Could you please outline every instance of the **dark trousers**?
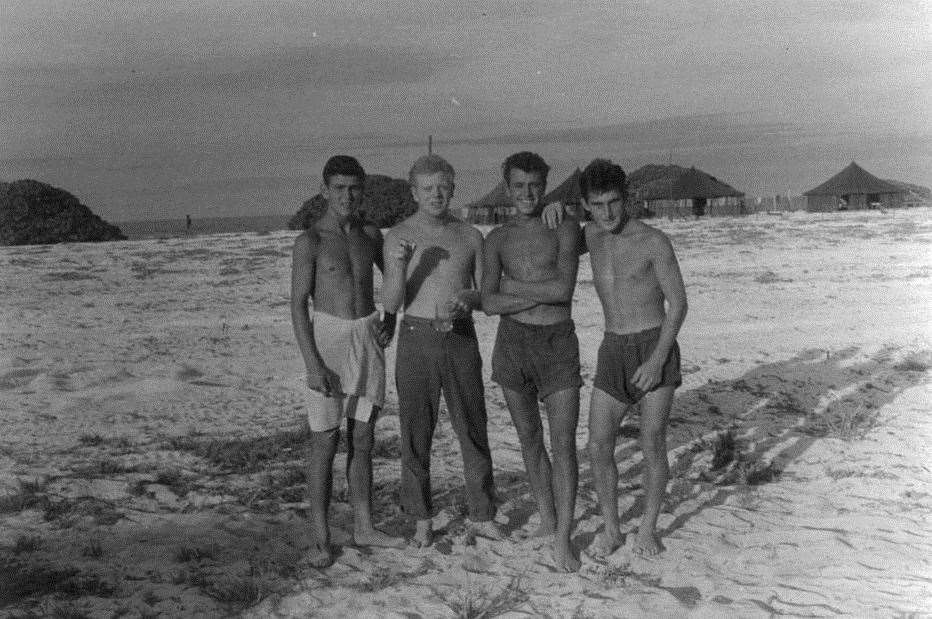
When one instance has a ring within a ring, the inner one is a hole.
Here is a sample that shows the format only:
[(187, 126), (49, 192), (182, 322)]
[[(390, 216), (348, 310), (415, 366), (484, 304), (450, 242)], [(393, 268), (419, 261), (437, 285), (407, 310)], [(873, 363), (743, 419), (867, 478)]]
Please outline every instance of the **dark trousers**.
[(399, 400), (402, 464), (400, 495), (403, 509), (411, 517), (421, 520), (433, 517), (430, 476), (430, 459), (432, 440), (438, 417), (439, 397), (442, 390), (453, 428), (458, 437), (464, 464), (464, 475), (469, 518), (474, 521), (488, 521), (495, 517), (495, 494), (487, 432), (487, 418), (481, 369), (482, 365), (474, 327), (470, 320), (455, 320), (453, 330), (445, 333), (434, 330), (429, 320), (406, 316), (401, 324), (396, 359), (396, 384)]

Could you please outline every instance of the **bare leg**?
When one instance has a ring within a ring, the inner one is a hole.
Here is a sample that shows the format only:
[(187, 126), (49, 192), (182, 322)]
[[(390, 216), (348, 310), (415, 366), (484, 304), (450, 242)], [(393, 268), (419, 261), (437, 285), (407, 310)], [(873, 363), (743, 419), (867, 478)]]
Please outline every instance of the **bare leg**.
[(589, 421), (589, 452), (594, 482), (604, 522), (604, 532), (597, 537), (592, 549), (596, 556), (610, 554), (622, 544), (623, 538), (620, 531), (617, 498), (618, 471), (614, 455), (618, 428), (627, 409), (626, 405), (599, 389), (594, 387), (592, 391)]
[(673, 398), (675, 387), (661, 387), (645, 395), (641, 401), (641, 438), (644, 466), (645, 507), (639, 527), (637, 537), (632, 548), (633, 552), (644, 555), (656, 555), (661, 551), (662, 547), (656, 533), (656, 523), (665, 493), (669, 474), (666, 445), (667, 422)]
[(524, 462), (530, 486), (537, 502), (541, 520), (541, 525), (533, 535), (534, 537), (552, 535), (556, 529), (556, 518), (552, 485), (552, 475), (551, 464), (546, 451), (543, 438), (543, 430), (536, 397), (503, 387), (503, 392), (519, 438)]
[(347, 416), (347, 478), (354, 515), (354, 525), (353, 540), (356, 545), (401, 548), (404, 544), (404, 539), (392, 537), (373, 527), (371, 512), (372, 464), (372, 452), (374, 441), (374, 428), (379, 410), (373, 407), (369, 422), (362, 422)]
[(310, 530), (312, 541), (312, 546), (308, 560), (313, 567), (326, 567), (332, 564), (333, 557), (330, 545), (330, 534), (328, 522), (329, 505), (332, 491), (332, 466), (339, 437), (339, 427), (331, 430), (319, 432), (311, 432), (310, 441), (310, 452), (308, 468), (308, 485), (310, 509)]
[(552, 485), (556, 508), (556, 533), (553, 546), (554, 558), (558, 568), (567, 571), (578, 571), (581, 562), (575, 555), (570, 541), (573, 525), (578, 478), (578, 464), (576, 450), (576, 434), (579, 412), (579, 388), (570, 388), (549, 395), (545, 400), (548, 411), (550, 438), (553, 466)]
[(415, 534), (412, 541), (415, 546), (421, 548), (429, 547), (433, 542), (433, 538), (432, 519), (421, 519), (416, 520), (415, 529)]

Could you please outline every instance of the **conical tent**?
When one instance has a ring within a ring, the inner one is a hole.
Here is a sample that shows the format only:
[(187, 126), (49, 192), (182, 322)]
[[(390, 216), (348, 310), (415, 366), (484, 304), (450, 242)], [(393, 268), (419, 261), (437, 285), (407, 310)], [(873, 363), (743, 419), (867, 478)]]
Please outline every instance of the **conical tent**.
[(662, 215), (679, 217), (709, 215), (732, 215), (741, 214), (744, 208), (742, 198), (745, 194), (711, 175), (694, 167), (686, 168), (675, 165), (662, 165), (648, 164), (629, 175), (629, 196), (655, 215)]
[(463, 210), (465, 219), (471, 223), (487, 225), (501, 223), (509, 219), (513, 214), (513, 205), (504, 180), (502, 180), (489, 192), (481, 198), (465, 206)]
[(726, 197), (742, 197), (744, 193), (706, 173), (693, 167), (687, 169), (674, 165), (665, 166), (649, 165), (636, 170), (629, 178), (631, 195), (640, 200), (667, 200), (710, 199)]
[(512, 207), (512, 202), (507, 190), (507, 187), (503, 179), (489, 192), (481, 198), (467, 205), (470, 208), (485, 208), (508, 207)]
[(576, 170), (559, 185), (549, 193), (545, 195), (542, 201), (545, 205), (554, 202), (560, 202), (564, 204), (579, 204), (581, 196), (579, 185), (579, 179), (581, 175), (581, 170), (577, 167)]
[(869, 173), (852, 161), (846, 168), (820, 185), (803, 193), (807, 196), (837, 196), (855, 194), (872, 194), (901, 193), (902, 189)]

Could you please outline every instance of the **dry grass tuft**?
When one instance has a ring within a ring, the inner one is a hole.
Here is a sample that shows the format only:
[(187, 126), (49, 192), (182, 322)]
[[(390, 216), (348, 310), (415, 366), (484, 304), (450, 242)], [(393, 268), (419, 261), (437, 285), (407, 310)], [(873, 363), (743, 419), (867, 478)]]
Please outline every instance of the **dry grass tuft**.
[(271, 435), (244, 439), (206, 439), (190, 436), (173, 437), (167, 441), (167, 448), (175, 450), (191, 452), (207, 460), (221, 469), (237, 472), (254, 472), (269, 462), (295, 459), (300, 456), (307, 445), (310, 437), (310, 432), (306, 425), (299, 429), (282, 431)]
[(17, 537), (11, 550), (14, 555), (34, 552), (40, 549), (45, 545), (40, 536), (33, 536), (21, 535)]
[(811, 417), (808, 421), (805, 431), (812, 435), (839, 439), (847, 441), (860, 439), (879, 425), (879, 411), (871, 401), (861, 401), (843, 400), (830, 407), (818, 416)]
[(48, 595), (54, 595), (72, 599), (89, 596), (110, 597), (115, 591), (114, 585), (102, 579), (96, 574), (82, 572), (73, 566), (53, 565), (49, 563), (8, 558), (0, 563), (0, 605), (20, 602), (32, 598)]
[(733, 429), (728, 429), (717, 437), (712, 446), (713, 457), (711, 466), (712, 470), (718, 470), (733, 462), (738, 454), (737, 446)]
[(183, 563), (192, 562), (197, 562), (215, 558), (216, 550), (213, 546), (183, 546), (179, 547), (174, 556), (176, 562)]
[(456, 594), (448, 596), (436, 589), (434, 591), (444, 604), (453, 611), (458, 619), (486, 619), (504, 614), (515, 610), (529, 600), (529, 596), (521, 587), (521, 576), (515, 576), (500, 590), (493, 595), (489, 589), (484, 587), (459, 590)]
[(32, 481), (25, 481), (19, 480), (19, 489), (13, 494), (0, 497), (0, 514), (5, 513), (13, 513), (36, 507), (43, 507), (47, 501), (47, 497), (41, 493), (45, 487), (38, 480)]

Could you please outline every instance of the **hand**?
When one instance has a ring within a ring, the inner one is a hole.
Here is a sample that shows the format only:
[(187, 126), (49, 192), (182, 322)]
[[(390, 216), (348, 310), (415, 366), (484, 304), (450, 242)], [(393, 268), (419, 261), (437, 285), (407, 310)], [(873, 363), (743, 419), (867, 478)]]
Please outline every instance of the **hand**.
[(663, 362), (659, 363), (649, 360), (637, 368), (632, 377), (631, 383), (638, 389), (643, 392), (648, 392), (661, 382), (662, 376)]
[(380, 347), (384, 348), (388, 346), (392, 339), (395, 331), (396, 323), (395, 315), (390, 313), (390, 320), (385, 314), (380, 322), (376, 334), (376, 340)]
[(542, 209), (541, 216), (542, 221), (549, 229), (556, 229), (562, 222), (565, 216), (564, 207), (561, 202), (554, 202), (549, 204), (548, 204)]
[(402, 238), (395, 247), (390, 252), (390, 256), (396, 261), (405, 265), (409, 262), (416, 248), (416, 244)]
[(308, 369), (307, 374), (307, 384), (309, 388), (315, 391), (319, 391), (325, 397), (332, 397), (339, 394), (339, 379), (336, 374), (327, 368), (322, 366), (317, 370)]
[(464, 317), (470, 315), (474, 307), (475, 290), (465, 289), (451, 295), (447, 303), (447, 307), (453, 316)]

